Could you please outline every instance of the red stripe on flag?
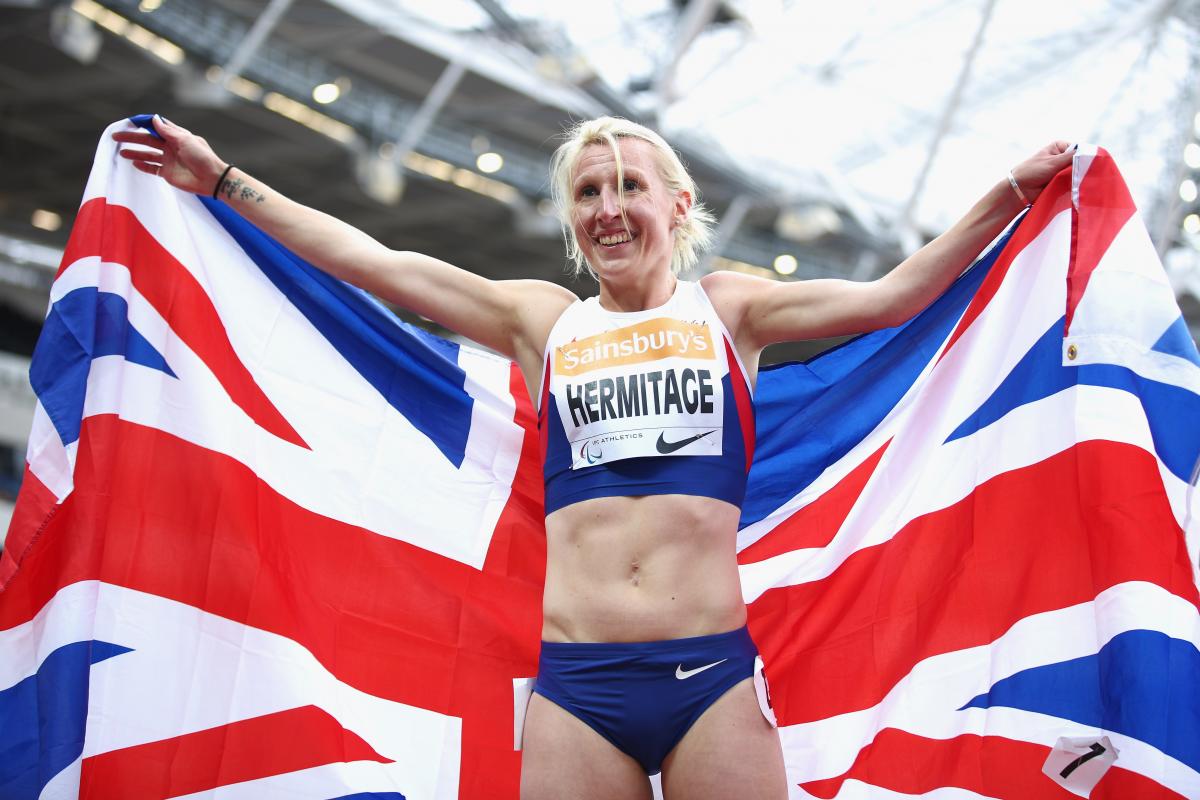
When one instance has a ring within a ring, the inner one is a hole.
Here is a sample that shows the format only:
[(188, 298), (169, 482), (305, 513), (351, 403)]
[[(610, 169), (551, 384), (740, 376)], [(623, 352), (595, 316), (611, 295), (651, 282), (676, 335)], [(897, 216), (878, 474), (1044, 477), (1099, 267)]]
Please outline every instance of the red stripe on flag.
[(837, 484), (813, 501), (782, 521), (766, 535), (740, 552), (737, 559), (740, 564), (750, 564), (794, 550), (827, 546), (832, 541), (869, 480), (891, 440), (856, 467)]
[(84, 203), (79, 212), (58, 273), (82, 258), (98, 256), (104, 261), (120, 264), (129, 269), (133, 285), (167, 322), (175, 333), (204, 361), (235, 404), (261, 427), (279, 438), (302, 447), (309, 447), (261, 389), (234, 350), (220, 316), (207, 293), (190, 272), (150, 234), (128, 208), (106, 204), (103, 197)]
[(871, 743), (862, 748), (850, 769), (843, 775), (800, 785), (809, 793), (824, 800), (835, 798), (847, 779), (905, 794), (921, 795), (943, 787), (959, 787), (988, 797), (1036, 800), (1066, 800), (1077, 797), (1042, 774), (1041, 768), (1050, 749), (1045, 746), (993, 736), (983, 737), (969, 733), (945, 740), (925, 738), (900, 730), (888, 728), (880, 731)]
[[(60, 587), (82, 580), (100, 580), (186, 603), (222, 617), (284, 635), (308, 647), (322, 663), (359, 688), (391, 699), (444, 710), (469, 586), (477, 570), (406, 543), (315, 514), (275, 492), (243, 464), (160, 431), (101, 414), (83, 421), (73, 493), (65, 500), (10, 586), (31, 598), (30, 607), (42, 607)], [(0, 630), (25, 621), (7, 602), (0, 607)]]
[[(518, 797), (521, 759), (512, 747), (513, 688), (511, 678), (535, 676), (542, 620), (541, 601), (546, 565), (546, 541), (544, 529), (544, 488), (535, 415), (521, 370), (514, 364), (510, 371), (510, 392), (516, 403), (515, 420), (524, 432), (518, 471), (513, 480), (510, 498), (496, 525), (483, 570), (470, 585), (470, 599), (464, 607), (464, 652), (459, 658), (472, 660), (474, 665), (457, 676), (449, 712), (464, 719), (459, 797)], [(515, 586), (522, 592), (519, 602), (504, 602)], [(492, 680), (480, 681), (476, 675), (492, 675)]]
[(1071, 208), (1071, 171), (1066, 169), (1053, 178), (1027, 213), (994, 263), (950, 337), (939, 358), (944, 356), (965, 331), (980, 315), (998, 291), (1015, 257), (1033, 241), (1059, 213)]
[(728, 339), (722, 336), (724, 343), (728, 368), (730, 373), (730, 383), (737, 408), (744, 445), (746, 471), (750, 470), (756, 443), (755, 414), (753, 403), (749, 393), (748, 381), (741, 369), (734, 351)]
[(1103, 150), (1092, 160), (1079, 189), (1079, 208), (1073, 211), (1072, 244), (1067, 281), (1066, 329), (1069, 329), (1075, 311), (1093, 272), (1115, 238), (1137, 209), (1114, 160)]
[[(9, 582), (57, 508), (57, 498), (37, 477), (29, 468), (27, 463), (4, 543), (5, 547), (0, 553), (0, 592), (4, 591)], [(25, 608), (21, 611), (31, 616), (36, 613), (36, 609)]]
[(270, 776), (341, 762), (368, 761), (391, 763), (353, 732), (342, 727), (330, 714), (314, 706), (307, 706), (249, 719), (172, 738), (107, 752), (83, 759), (79, 796), (91, 800), (161, 800)]
[(769, 671), (779, 724), (806, 722), (876, 705), (917, 662), (934, 655), (992, 642), (1024, 616), (1093, 600), (1101, 590), (1125, 581), (1151, 581), (1194, 604), (1200, 604), (1183, 538), (1166, 499), (1155, 458), (1138, 447), (1109, 441), (1087, 441), (1032, 466), (998, 475), (959, 503), (912, 521), (887, 542), (852, 553), (831, 575), (820, 581), (769, 590), (749, 607), (750, 627)]
[[(527, 428), (516, 487), (501, 516), (484, 571), (391, 538), (315, 514), (282, 497), (239, 462), (164, 433), (101, 414), (83, 421), (76, 472), (76, 486), (14, 578), (0, 607), (0, 630), (26, 621), (62, 587), (81, 580), (96, 579), (186, 603), (222, 617), (279, 634), (303, 644), (335, 677), (369, 694), (463, 718), (463, 784), (486, 784), (501, 794), (516, 795), (519, 755), (511, 750), (513, 678), (535, 675), (540, 631), (544, 538), (538, 500), (529, 490), (537, 481), (536, 440)], [(519, 414), (530, 415), (526, 400)]]
[(1185, 796), (1171, 790), (1149, 777), (1122, 767), (1118, 764), (1110, 768), (1101, 779), (1090, 795), (1090, 800), (1129, 800), (1134, 797), (1140, 800), (1188, 800)]
[[(549, 382), (551, 366), (549, 354), (547, 355), (543, 369), (540, 391), (539, 407), (537, 413), (537, 428), (539, 432), (540, 450), (539, 463), (545, 463), (548, 450), (549, 434)], [(522, 394), (528, 394), (526, 389)]]
[[(988, 797), (1036, 800), (1071, 800), (1078, 797), (1043, 774), (1042, 767), (1050, 751), (1050, 747), (1001, 737), (965, 734), (946, 740), (932, 739), (889, 728), (880, 731), (872, 742), (864, 747), (849, 770), (840, 776), (801, 784), (803, 789), (816, 797), (828, 800), (837, 796), (846, 780), (852, 780), (900, 793), (920, 796), (944, 787), (958, 787)], [(1095, 800), (1127, 800), (1132, 797), (1147, 800), (1181, 800), (1181, 796), (1146, 777), (1115, 766), (1110, 768), (1090, 796)]]

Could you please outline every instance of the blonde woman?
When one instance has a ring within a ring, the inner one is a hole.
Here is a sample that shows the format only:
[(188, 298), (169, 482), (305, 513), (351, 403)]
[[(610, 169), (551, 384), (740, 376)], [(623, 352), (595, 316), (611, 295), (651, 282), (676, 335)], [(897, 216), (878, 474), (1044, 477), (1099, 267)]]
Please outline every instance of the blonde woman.
[(946, 289), (976, 255), (1071, 160), (1067, 143), (1053, 142), (996, 183), (957, 224), (880, 279), (866, 283), (827, 279), (782, 284), (730, 272), (709, 273), (693, 284), (679, 279), (709, 240), (711, 220), (678, 156), (658, 134), (628, 121), (604, 117), (576, 125), (553, 157), (551, 183), (572, 262), (599, 282), (599, 295), (582, 302), (562, 286), (535, 280), (492, 281), (425, 255), (391, 250), (345, 223), (286, 199), (246, 173), (223, 162), (202, 139), (159, 117), (153, 121), (161, 140), (146, 133), (116, 133), (135, 166), (187, 191), (218, 196), (257, 226), (317, 267), (517, 360), (537, 405), (545, 458), (547, 562), (540, 670), (525, 722), (521, 789), (523, 798), (650, 798), (648, 775), (660, 771), (667, 800), (706, 798), (785, 798), (787, 790), (780, 742), (753, 685), (756, 651), (748, 634), (735, 556), (736, 532), (753, 445), (753, 391), (761, 350), (773, 342), (860, 333), (904, 322)]

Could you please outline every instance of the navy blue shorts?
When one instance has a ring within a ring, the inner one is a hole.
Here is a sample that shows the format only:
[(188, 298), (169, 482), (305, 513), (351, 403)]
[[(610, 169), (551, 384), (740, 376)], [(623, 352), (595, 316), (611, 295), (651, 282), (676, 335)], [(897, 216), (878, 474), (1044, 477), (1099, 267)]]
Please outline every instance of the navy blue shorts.
[(542, 642), (537, 680), (532, 690), (570, 712), (626, 754), (637, 760), (648, 774), (660, 772), (662, 762), (702, 713), (734, 685), (754, 675), (757, 650), (745, 626), (722, 634), (654, 642), (580, 643)]

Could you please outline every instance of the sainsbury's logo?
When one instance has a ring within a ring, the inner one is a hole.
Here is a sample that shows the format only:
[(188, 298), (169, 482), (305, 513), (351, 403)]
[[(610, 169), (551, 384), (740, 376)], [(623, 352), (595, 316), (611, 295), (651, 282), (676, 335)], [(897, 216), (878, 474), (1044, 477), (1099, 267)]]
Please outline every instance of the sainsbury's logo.
[(667, 318), (656, 318), (638, 324), (609, 331), (559, 346), (555, 351), (555, 373), (570, 376), (609, 367), (643, 363), (669, 357), (714, 360), (715, 354), (709, 328), (706, 324), (689, 322)]

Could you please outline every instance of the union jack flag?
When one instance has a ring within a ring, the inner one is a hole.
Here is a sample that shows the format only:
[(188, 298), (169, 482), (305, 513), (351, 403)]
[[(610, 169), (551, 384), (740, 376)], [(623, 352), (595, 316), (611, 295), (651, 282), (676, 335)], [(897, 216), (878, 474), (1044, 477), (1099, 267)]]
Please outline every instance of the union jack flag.
[(759, 443), (741, 530), (739, 561), (752, 632), (767, 665), (791, 784), (800, 798), (1200, 798), (1200, 625), (1194, 556), (1197, 551), (1194, 486), (1200, 447), (1200, 359), (1126, 187), (1107, 152), (1083, 147), (1022, 218), (932, 307), (903, 326), (859, 338), (809, 363), (763, 372), (758, 389)]
[[(136, 117), (104, 132), (30, 373), (39, 400), (24, 483), (0, 564), (0, 798), (388, 798), (517, 797), (514, 683), (536, 671), (544, 556), (538, 438), (521, 376), (510, 362), (405, 327), (368, 296), (312, 269), (218, 203), (174, 191), (118, 159), (111, 132), (147, 121)], [(1200, 443), (1200, 360), (1118, 174), (1104, 151), (1082, 151), (1021, 222), (941, 299), (906, 326), (862, 337), (807, 364), (763, 370), (757, 390), (759, 436), (738, 549), (752, 630), (765, 660), (795, 797), (1200, 797), (1200, 628), (1189, 486)]]

